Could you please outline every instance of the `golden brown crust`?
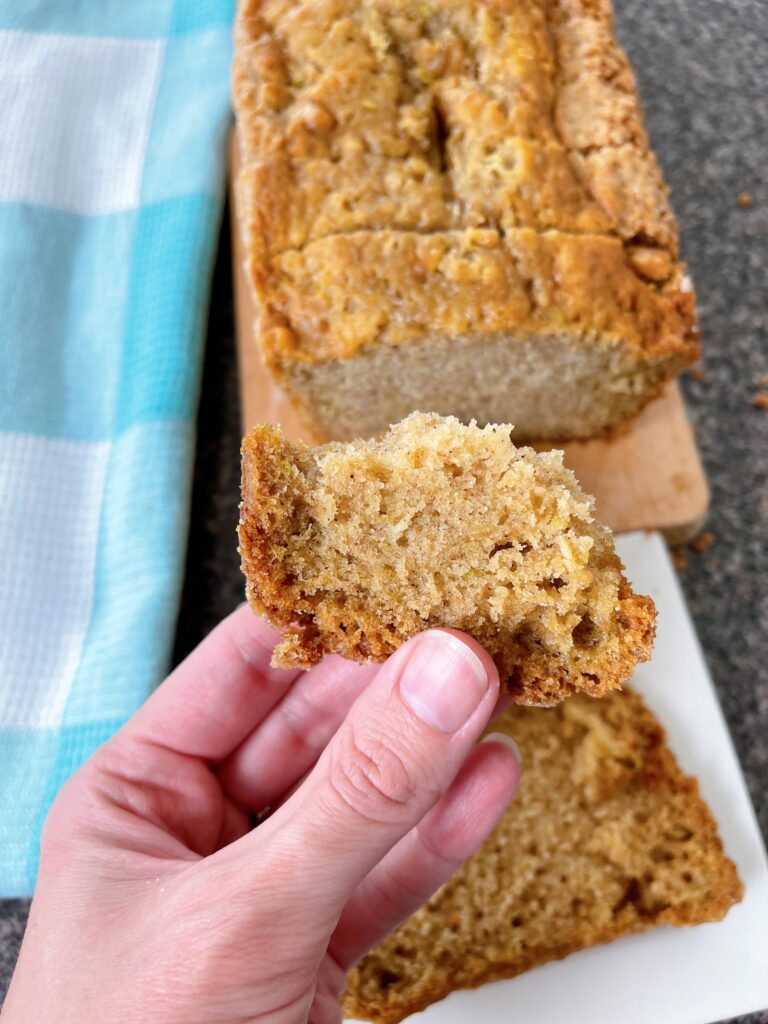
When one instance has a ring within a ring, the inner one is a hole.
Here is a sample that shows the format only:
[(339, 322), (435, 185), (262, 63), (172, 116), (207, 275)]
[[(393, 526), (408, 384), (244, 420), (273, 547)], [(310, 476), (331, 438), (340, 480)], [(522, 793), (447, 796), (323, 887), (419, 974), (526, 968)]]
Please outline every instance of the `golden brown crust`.
[(374, 344), (397, 345), (423, 337), (427, 324), (430, 333), (450, 338), (472, 334), (514, 333), (518, 337), (551, 334), (573, 335), (575, 344), (592, 344), (595, 331), (602, 342), (616, 342), (637, 350), (639, 360), (673, 359), (679, 368), (698, 352), (697, 337), (689, 331), (692, 297), (675, 276), (662, 284), (639, 277), (619, 240), (597, 235), (573, 236), (554, 231), (539, 233), (527, 228), (510, 230), (503, 236), (489, 229), (424, 234), (401, 231), (360, 232), (323, 238), (275, 257), (263, 286), (270, 299), (263, 305), (261, 335), (268, 364), (278, 368), (286, 361), (315, 361), (352, 357), (362, 346)]
[[(614, 37), (610, 4), (565, 0), (448, 0), (436, 6), (429, 0), (242, 0), (237, 25), (234, 96), (240, 129), (242, 168), (238, 189), (251, 280), (260, 308), (260, 340), (269, 365), (352, 357), (363, 345), (401, 343), (471, 323), (474, 331), (532, 334), (558, 329), (578, 340), (615, 339), (658, 361), (668, 378), (698, 355), (692, 294), (680, 292), (684, 270), (677, 260), (677, 234), (665, 186), (643, 130), (633, 74)], [(462, 253), (451, 260), (460, 279), (448, 281), (430, 265), (429, 253), (445, 248)], [(486, 317), (476, 298), (486, 274), (494, 297)], [(413, 309), (429, 309), (429, 315), (400, 320), (400, 295)], [(556, 302), (547, 296), (564, 262), (569, 265)], [(449, 283), (452, 301), (443, 305)]]
[(496, 979), (511, 978), (539, 964), (564, 957), (580, 949), (663, 924), (680, 926), (720, 920), (744, 892), (734, 865), (724, 852), (712, 814), (701, 798), (696, 780), (683, 774), (667, 745), (664, 730), (636, 693), (626, 689), (596, 701), (578, 697), (553, 710), (511, 708), (493, 727), (514, 737), (521, 748), (527, 773), (516, 799), (487, 843), (432, 900), (350, 972), (345, 1013), (384, 1024), (394, 1024), (461, 987), (471, 988)]
[(240, 549), (250, 605), (284, 632), (274, 660), (282, 666), (309, 667), (331, 651), (356, 661), (383, 661), (409, 637), (426, 628), (453, 627), (469, 632), (492, 653), (509, 694), (519, 703), (550, 704), (579, 691), (597, 695), (622, 684), (650, 653), (656, 617), (652, 600), (632, 593), (607, 531), (592, 520), (591, 503), (562, 464), (560, 453), (539, 454), (512, 446), (507, 427), (469, 428), (448, 417), (413, 415), (378, 441), (312, 448), (289, 442), (276, 427), (257, 427), (244, 438)]

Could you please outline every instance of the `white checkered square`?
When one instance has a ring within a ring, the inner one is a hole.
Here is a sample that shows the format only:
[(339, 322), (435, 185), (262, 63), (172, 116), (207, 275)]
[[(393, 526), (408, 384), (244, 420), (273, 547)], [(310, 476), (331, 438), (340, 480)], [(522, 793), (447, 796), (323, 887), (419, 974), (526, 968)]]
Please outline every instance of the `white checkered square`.
[(139, 200), (143, 162), (163, 60), (164, 42), (160, 40), (133, 40), (85, 37), (0, 30), (0, 96), (4, 97), (0, 119), (0, 201), (37, 203), (76, 213), (103, 214), (135, 207)]
[(79, 664), (91, 614), (100, 514), (110, 442), (80, 442), (0, 432), (0, 720), (4, 727), (37, 728), (58, 726)]

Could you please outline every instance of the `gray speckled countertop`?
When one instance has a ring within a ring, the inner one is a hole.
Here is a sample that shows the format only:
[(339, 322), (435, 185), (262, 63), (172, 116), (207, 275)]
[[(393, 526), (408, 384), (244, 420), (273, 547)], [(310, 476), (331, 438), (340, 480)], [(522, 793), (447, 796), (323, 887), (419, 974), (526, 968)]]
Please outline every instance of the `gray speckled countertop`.
[[(685, 379), (685, 390), (712, 489), (712, 505), (708, 526), (715, 543), (703, 554), (686, 549), (682, 580), (735, 743), (764, 835), (768, 835), (768, 413), (751, 405), (758, 391), (768, 392), (768, 6), (766, 0), (615, 0), (619, 35), (637, 71), (650, 135), (669, 183), (682, 230), (683, 250), (697, 287), (705, 354), (703, 379)], [(214, 284), (202, 399), (187, 573), (175, 653), (178, 660), (241, 600), (242, 588), (234, 541), (238, 485), (239, 419), (234, 351), (229, 235), (225, 225)], [(0, 902), (0, 996), (8, 984), (26, 918), (26, 901)], [(741, 1019), (744, 1024), (767, 1024), (768, 1013)], [(752, 205), (740, 206), (738, 195), (749, 192)]]

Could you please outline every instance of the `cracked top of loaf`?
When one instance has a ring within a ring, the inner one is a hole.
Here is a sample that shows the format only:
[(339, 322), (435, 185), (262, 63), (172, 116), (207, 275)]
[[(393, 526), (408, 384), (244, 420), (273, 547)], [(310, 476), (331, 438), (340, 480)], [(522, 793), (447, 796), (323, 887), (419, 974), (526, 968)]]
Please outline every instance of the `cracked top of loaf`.
[[(240, 209), (246, 234), (250, 277), (261, 306), (260, 338), (268, 356), (313, 360), (350, 356), (370, 341), (398, 343), (434, 330), (459, 334), (484, 291), (498, 293), (490, 327), (480, 318), (481, 329), (537, 333), (543, 330), (595, 330), (649, 350), (695, 347), (693, 297), (678, 260), (678, 239), (666, 189), (643, 128), (633, 74), (614, 37), (610, 3), (599, 0), (241, 0), (233, 87), (241, 141)], [(448, 288), (458, 321), (436, 324), (400, 310), (401, 298), (443, 304)], [(583, 290), (585, 277), (559, 265), (582, 259), (597, 278)], [(588, 303), (592, 311), (585, 322), (581, 309)], [(365, 271), (365, 289), (354, 278)]]

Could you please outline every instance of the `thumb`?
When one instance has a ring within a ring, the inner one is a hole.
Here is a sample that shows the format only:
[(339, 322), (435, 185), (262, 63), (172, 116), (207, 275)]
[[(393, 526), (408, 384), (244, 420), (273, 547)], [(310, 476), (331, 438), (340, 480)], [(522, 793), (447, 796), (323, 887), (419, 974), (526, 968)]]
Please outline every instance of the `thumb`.
[(414, 826), (446, 791), (491, 715), (498, 697), (498, 674), (491, 658), (476, 642), (460, 633), (435, 629), (413, 638), (392, 656), (354, 705), (315, 767), (296, 793), (262, 826), (273, 855), (283, 853), (293, 866), (292, 877), (303, 893), (312, 892), (312, 905), (320, 912), (339, 912), (351, 893), (375, 865)]

